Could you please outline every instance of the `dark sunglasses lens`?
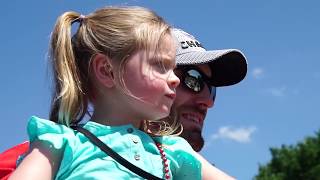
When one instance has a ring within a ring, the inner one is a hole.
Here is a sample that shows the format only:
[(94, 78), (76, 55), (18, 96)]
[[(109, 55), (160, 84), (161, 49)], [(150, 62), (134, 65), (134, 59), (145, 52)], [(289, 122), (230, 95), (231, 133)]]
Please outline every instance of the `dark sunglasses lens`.
[[(184, 85), (194, 92), (197, 93), (201, 92), (203, 90), (205, 83), (204, 78), (200, 72), (196, 70), (192, 69), (185, 72)], [(210, 98), (214, 101), (216, 97), (216, 87), (212, 86), (211, 87), (208, 83), (207, 85), (208, 86), (210, 93)]]
[(210, 92), (210, 96), (213, 100), (214, 101), (216, 97), (216, 87), (212, 86), (211, 85)]
[(198, 71), (194, 70), (190, 70), (186, 72), (186, 76), (184, 80), (185, 85), (189, 88), (195, 92), (200, 92), (202, 90), (204, 83), (203, 85), (203, 80), (201, 75)]

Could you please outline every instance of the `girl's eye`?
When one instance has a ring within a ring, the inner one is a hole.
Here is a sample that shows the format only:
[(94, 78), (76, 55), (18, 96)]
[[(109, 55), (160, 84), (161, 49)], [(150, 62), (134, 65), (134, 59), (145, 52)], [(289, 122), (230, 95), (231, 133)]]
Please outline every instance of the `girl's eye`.
[(159, 72), (164, 73), (169, 71), (173, 69), (173, 67), (171, 65), (160, 60), (159, 60), (155, 62), (154, 61), (153, 65)]
[(175, 59), (171, 59), (170, 57), (163, 55), (159, 55), (154, 57), (150, 60), (150, 62), (151, 66), (158, 72), (162, 74), (164, 74), (171, 71), (175, 68), (176, 64), (175, 63)]
[(161, 62), (157, 62), (159, 63), (156, 63), (156, 67), (159, 72), (166, 72), (168, 68)]

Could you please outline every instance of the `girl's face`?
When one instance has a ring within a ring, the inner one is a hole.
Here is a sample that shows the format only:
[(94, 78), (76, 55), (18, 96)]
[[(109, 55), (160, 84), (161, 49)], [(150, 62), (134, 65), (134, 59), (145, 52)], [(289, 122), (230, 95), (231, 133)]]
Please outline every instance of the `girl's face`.
[(123, 78), (125, 86), (125, 91), (128, 91), (131, 95), (127, 100), (133, 111), (143, 119), (154, 120), (168, 116), (171, 107), (176, 96), (175, 89), (180, 82), (178, 78), (173, 71), (175, 67), (175, 56), (176, 48), (170, 35), (165, 35), (160, 44), (159, 50), (156, 54), (152, 53), (147, 54), (145, 51), (139, 51), (131, 56), (129, 58), (124, 68)]

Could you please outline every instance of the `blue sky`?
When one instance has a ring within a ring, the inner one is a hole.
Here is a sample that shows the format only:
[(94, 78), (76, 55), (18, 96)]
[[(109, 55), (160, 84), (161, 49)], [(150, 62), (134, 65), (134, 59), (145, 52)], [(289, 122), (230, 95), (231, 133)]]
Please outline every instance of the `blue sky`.
[(269, 147), (279, 147), (283, 144), (294, 144), (308, 136), (312, 136), (320, 127), (320, 114), (318, 102), (320, 102), (320, 54), (320, 26), (319, 22), (320, 12), (320, 2), (313, 0), (300, 1), (296, 0), (276, 0), (262, 1), (246, 0), (242, 1), (230, 0), (184, 1), (146, 1), (140, 0), (114, 1), (92, 0), (65, 1), (61, 0), (57, 1), (50, 0), (44, 1), (22, 1), (12, 0), (0, 2), (1, 31), (0, 36), (0, 78), (1, 84), (0, 97), (1, 101), (0, 110), (2, 117), (0, 129), (0, 152), (27, 139), (26, 130), (26, 124), (29, 117), (33, 114), (47, 119), (50, 100), (50, 76), (47, 65), (47, 52), (50, 33), (57, 17), (65, 11), (74, 10), (83, 14), (87, 14), (100, 7), (107, 5), (137, 5), (151, 8), (166, 19), (171, 25), (181, 28), (196, 36), (207, 49), (237, 48), (243, 51), (248, 59), (249, 69), (246, 79), (237, 85), (218, 89), (218, 96), (214, 108), (209, 111), (205, 124), (204, 135), (207, 143), (201, 153), (211, 162), (220, 168), (239, 179), (251, 179), (258, 171), (258, 165), (266, 163), (271, 157), (269, 151)]

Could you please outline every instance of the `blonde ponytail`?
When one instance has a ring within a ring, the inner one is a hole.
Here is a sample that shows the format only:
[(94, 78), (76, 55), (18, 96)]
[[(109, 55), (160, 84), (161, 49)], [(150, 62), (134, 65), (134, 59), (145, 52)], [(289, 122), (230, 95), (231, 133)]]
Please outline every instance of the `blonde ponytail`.
[(52, 101), (52, 106), (50, 114), (50, 119), (56, 122), (68, 125), (73, 119), (77, 119), (79, 115), (82, 116), (83, 112), (78, 112), (85, 107), (82, 107), (83, 93), (81, 86), (81, 80), (80, 82), (79, 72), (73, 51), (71, 39), (71, 27), (72, 23), (80, 17), (80, 14), (75, 12), (67, 12), (61, 15), (57, 21), (54, 29), (51, 36), (51, 58), (53, 67), (53, 71), (56, 91), (54, 93)]

